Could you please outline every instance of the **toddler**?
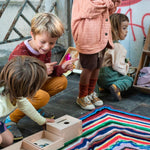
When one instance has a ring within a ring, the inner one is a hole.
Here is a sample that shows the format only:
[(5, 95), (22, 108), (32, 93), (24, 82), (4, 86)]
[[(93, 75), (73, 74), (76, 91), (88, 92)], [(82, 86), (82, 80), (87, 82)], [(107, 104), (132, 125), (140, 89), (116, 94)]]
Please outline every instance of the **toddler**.
[[(19, 56), (12, 59), (4, 66), (4, 67), (1, 72), (0, 77), (0, 117), (3, 117), (7, 115), (11, 112), (18, 107), (20, 111), (21, 111), (29, 117), (40, 125), (44, 125), (47, 122), (54, 122), (54, 120), (52, 119), (45, 118), (39, 114), (29, 101), (28, 101), (26, 97), (30, 98), (32, 99), (37, 91), (38, 91), (46, 80), (47, 79), (46, 68), (45, 64), (39, 60), (35, 58), (28, 56)], [(1, 147), (5, 147), (13, 143), (13, 136), (11, 132), (7, 129), (4, 123), (0, 121), (0, 145)], [(11, 125), (15, 125), (15, 123)]]
[(76, 45), (76, 47), (79, 52), (79, 57), (80, 63), (82, 67), (82, 72), (80, 77), (79, 88), (79, 94), (77, 98), (76, 102), (82, 109), (89, 110), (95, 109), (95, 106), (99, 106), (103, 105), (103, 101), (97, 97), (96, 93), (94, 91), (96, 83), (98, 78), (99, 70), (101, 66), (103, 60), (103, 56), (105, 52), (105, 48), (113, 48), (113, 45), (111, 31), (111, 27), (109, 17), (112, 13), (114, 13), (121, 2), (121, 0), (74, 0), (73, 2), (72, 13), (72, 19), (71, 24), (73, 37)]
[(129, 24), (129, 20), (127, 16), (123, 14), (119, 13), (115, 13), (110, 16), (111, 28), (112, 33), (112, 37), (114, 44), (114, 49), (109, 49), (105, 52), (103, 65), (101, 69), (100, 70), (99, 76), (98, 78), (96, 92), (97, 90), (98, 95), (100, 95), (98, 88), (99, 87), (106, 89), (109, 89), (113, 96), (114, 96), (114, 100), (118, 101), (121, 100), (121, 94), (120, 92), (128, 90), (132, 85), (133, 81), (133, 78), (128, 76), (127, 74), (129, 69), (130, 63), (126, 58), (127, 51), (119, 42), (119, 40), (124, 40), (127, 35), (128, 31), (127, 29)]

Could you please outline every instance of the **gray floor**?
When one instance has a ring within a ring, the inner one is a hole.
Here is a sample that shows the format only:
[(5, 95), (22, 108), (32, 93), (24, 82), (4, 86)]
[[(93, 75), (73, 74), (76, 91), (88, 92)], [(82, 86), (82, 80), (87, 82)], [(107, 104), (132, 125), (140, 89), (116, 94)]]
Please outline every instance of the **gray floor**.
[[(41, 109), (43, 109), (48, 113), (52, 112), (55, 114), (56, 118), (60, 117), (66, 114), (70, 115), (74, 117), (79, 117), (87, 112), (89, 112), (80, 108), (76, 103), (76, 98), (78, 94), (78, 87), (80, 75), (78, 74), (72, 74), (66, 78), (68, 78), (68, 85), (67, 89), (56, 95), (51, 98), (49, 102), (46, 106)], [(101, 95), (101, 99), (103, 99), (105, 105), (108, 105), (113, 107), (114, 108), (123, 110), (134, 113), (140, 114), (145, 116), (150, 117), (150, 95), (142, 93), (134, 89), (130, 89), (127, 93), (123, 93), (123, 97), (121, 101), (117, 102), (114, 101), (109, 92), (102, 93)], [(19, 129), (20, 129), (23, 134), (24, 137), (26, 137), (43, 129), (43, 128), (38, 125), (27, 117), (24, 117), (18, 124)]]

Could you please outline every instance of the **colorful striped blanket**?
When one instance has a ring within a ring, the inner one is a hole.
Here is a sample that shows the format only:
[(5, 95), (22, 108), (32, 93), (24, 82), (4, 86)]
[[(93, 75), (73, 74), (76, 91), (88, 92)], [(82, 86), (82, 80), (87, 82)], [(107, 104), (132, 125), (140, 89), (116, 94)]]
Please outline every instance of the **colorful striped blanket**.
[(109, 106), (102, 106), (88, 113), (81, 117), (79, 118), (81, 119), (83, 123), (82, 128), (83, 126), (83, 131), (82, 135), (69, 141), (65, 143), (65, 146), (60, 150), (114, 150), (150, 150), (150, 118), (143, 116), (123, 111), (115, 109)]

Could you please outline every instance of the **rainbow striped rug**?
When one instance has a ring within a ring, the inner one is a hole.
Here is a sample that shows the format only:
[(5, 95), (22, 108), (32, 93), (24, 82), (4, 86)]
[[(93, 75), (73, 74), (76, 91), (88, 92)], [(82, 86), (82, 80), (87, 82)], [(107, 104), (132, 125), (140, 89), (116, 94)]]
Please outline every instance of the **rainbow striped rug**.
[(72, 140), (67, 142), (63, 148), (60, 149), (63, 150), (114, 150), (150, 150), (150, 118), (143, 116), (123, 111), (115, 109), (109, 106), (102, 106), (92, 111), (79, 118), (82, 120), (83, 124), (83, 131), (82, 135)]

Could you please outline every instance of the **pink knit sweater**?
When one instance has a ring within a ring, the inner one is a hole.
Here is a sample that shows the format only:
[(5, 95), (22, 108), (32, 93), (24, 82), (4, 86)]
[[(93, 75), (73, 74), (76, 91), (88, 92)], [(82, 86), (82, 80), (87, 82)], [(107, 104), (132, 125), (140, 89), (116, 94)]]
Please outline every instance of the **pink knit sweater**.
[(109, 16), (116, 11), (117, 5), (118, 7), (121, 2), (121, 0), (117, 0), (117, 1), (114, 6), (114, 2), (111, 1), (113, 0), (74, 0), (73, 2), (72, 15), (72, 19), (71, 23), (72, 33), (76, 46), (76, 47), (80, 53), (87, 54), (92, 54), (97, 53), (102, 50), (106, 47), (107, 43), (113, 48), (113, 45), (111, 31), (111, 27), (110, 23)]

